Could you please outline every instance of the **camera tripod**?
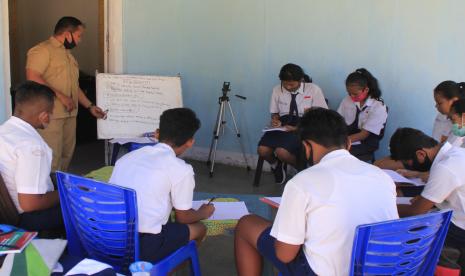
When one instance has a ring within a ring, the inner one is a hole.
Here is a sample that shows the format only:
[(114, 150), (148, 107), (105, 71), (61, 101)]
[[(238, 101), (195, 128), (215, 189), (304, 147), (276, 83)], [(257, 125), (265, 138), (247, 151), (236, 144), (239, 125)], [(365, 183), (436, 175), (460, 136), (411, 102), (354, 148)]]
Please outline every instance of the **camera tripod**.
[[(228, 107), (233, 123), (236, 135), (238, 139), (241, 149), (244, 160), (246, 165), (247, 171), (250, 171), (250, 167), (249, 167), (243, 144), (241, 140), (241, 135), (237, 126), (236, 120), (227, 94), (230, 90), (230, 82), (223, 82), (222, 95), (218, 100), (219, 106), (217, 117), (210, 149), (207, 163), (210, 167), (210, 177), (214, 176), (213, 175), (218, 141), (220, 136), (220, 132), (224, 134), (224, 130), (226, 123), (225, 116), (226, 110), (226, 106)], [(244, 100), (247, 98), (239, 95), (235, 95), (235, 96)]]

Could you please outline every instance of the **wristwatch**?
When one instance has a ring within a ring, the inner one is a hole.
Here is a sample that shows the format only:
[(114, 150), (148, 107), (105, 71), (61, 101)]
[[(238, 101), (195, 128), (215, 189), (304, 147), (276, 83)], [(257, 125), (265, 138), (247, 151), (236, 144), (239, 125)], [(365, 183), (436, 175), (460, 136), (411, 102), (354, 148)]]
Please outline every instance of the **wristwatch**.
[(95, 104), (91, 102), (91, 104), (86, 108), (90, 110), (94, 105), (95, 107)]

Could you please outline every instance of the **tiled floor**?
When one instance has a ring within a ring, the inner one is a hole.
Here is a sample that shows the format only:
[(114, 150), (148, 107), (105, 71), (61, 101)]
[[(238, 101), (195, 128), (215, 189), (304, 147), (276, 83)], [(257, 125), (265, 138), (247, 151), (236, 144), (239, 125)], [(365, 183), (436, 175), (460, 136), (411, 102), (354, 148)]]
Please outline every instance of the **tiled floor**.
[[(273, 177), (270, 173), (263, 173), (260, 186), (257, 188), (252, 186), (254, 171), (247, 172), (246, 169), (217, 164), (215, 166), (214, 176), (210, 179), (208, 166), (203, 162), (187, 160), (193, 166), (196, 174), (196, 186), (195, 191), (203, 192), (216, 193), (245, 194), (257, 194), (273, 196), (279, 196), (282, 192), (282, 187), (278, 185), (274, 184)], [(203, 275), (209, 276), (220, 275), (225, 276), (232, 275), (236, 275), (233, 252), (233, 236), (223, 235), (222, 236), (208, 237), (199, 249), (201, 267)], [(104, 146), (102, 142), (95, 142), (86, 144), (78, 145), (69, 171), (76, 174), (84, 174), (90, 171), (104, 166)], [(184, 275), (186, 273), (182, 272), (180, 274)]]

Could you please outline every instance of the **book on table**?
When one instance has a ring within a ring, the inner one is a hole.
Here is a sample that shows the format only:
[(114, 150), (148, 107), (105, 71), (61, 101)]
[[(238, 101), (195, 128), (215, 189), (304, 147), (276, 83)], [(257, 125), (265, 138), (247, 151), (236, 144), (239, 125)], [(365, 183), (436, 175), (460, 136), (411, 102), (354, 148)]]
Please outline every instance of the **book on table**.
[(12, 227), (8, 230), (0, 226), (0, 255), (11, 253), (20, 253), (31, 241), (37, 234), (37, 232), (30, 232), (20, 229)]

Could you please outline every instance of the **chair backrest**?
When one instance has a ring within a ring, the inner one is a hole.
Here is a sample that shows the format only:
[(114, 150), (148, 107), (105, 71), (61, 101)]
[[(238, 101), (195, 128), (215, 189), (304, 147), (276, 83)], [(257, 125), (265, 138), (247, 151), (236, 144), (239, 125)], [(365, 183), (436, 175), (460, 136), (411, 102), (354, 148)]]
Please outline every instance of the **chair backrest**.
[(68, 251), (71, 255), (90, 258), (112, 265), (116, 271), (126, 272), (131, 263), (138, 260), (138, 253), (139, 249), (136, 192), (130, 189), (61, 172), (57, 172), (57, 179), (62, 211), (68, 242)]
[(451, 209), (433, 212), (427, 214), (383, 222), (358, 226), (355, 233), (350, 272), (350, 275), (433, 275), (446, 236), (452, 213)]
[(19, 214), (17, 209), (13, 201), (5, 184), (1, 175), (0, 176), (0, 224), (5, 224), (17, 226), (19, 222)]
[(128, 152), (130, 152), (141, 148), (147, 146), (153, 146), (157, 144), (159, 142), (149, 143), (140, 143), (130, 142), (128, 148)]

